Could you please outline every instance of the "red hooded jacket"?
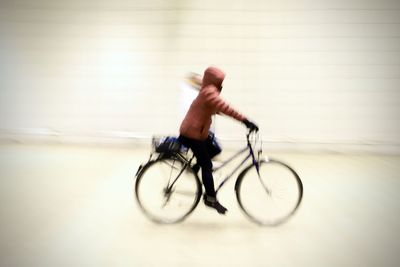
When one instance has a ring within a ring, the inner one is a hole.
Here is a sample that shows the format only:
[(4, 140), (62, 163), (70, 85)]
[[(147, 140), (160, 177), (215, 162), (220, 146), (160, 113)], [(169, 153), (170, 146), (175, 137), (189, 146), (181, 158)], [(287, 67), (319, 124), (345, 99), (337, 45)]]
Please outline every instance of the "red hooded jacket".
[(197, 140), (203, 140), (207, 139), (212, 120), (211, 119), (212, 115), (219, 113), (225, 114), (239, 121), (243, 121), (246, 118), (227, 104), (220, 96), (220, 91), (225, 75), (222, 71), (214, 67), (210, 67), (205, 70), (201, 88), (198, 95), (191, 105), (180, 127), (180, 135)]

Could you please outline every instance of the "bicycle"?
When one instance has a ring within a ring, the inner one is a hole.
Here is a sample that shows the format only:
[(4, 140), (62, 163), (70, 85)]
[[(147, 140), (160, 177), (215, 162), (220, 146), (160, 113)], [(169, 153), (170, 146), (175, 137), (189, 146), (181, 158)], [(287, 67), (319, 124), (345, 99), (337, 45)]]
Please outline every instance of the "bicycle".
[[(246, 135), (247, 146), (237, 152), (218, 166), (213, 168), (213, 173), (217, 172), (236, 159), (241, 155), (248, 153), (243, 159), (222, 181), (216, 188), (216, 194), (238, 170), (242, 169), (237, 178), (235, 184), (236, 197), (240, 208), (249, 219), (257, 224), (267, 226), (277, 226), (287, 221), (297, 210), (301, 202), (303, 194), (303, 184), (298, 174), (288, 165), (280, 161), (262, 156), (262, 143), (259, 133), (249, 130)], [(188, 149), (175, 142), (171, 142), (161, 151), (154, 153), (157, 147), (159, 139), (153, 138), (153, 150), (148, 161), (144, 164), (139, 166), (135, 176), (135, 194), (138, 205), (145, 215), (154, 222), (164, 224), (169, 224), (181, 222), (189, 216), (197, 206), (202, 195), (202, 184), (196, 172), (192, 170), (194, 155), (190, 155)], [(245, 166), (250, 159), (250, 164)]]

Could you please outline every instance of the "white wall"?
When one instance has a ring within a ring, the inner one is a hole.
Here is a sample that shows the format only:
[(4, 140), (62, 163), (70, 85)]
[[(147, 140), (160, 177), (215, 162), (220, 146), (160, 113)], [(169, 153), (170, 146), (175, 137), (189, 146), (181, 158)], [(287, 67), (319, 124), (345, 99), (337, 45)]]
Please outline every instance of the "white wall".
[[(176, 133), (182, 116), (181, 107), (185, 101), (182, 85), (183, 77), (187, 71), (201, 72), (210, 64), (219, 66), (228, 73), (222, 96), (229, 102), (258, 123), (267, 141), (288, 147), (312, 145), (317, 148), (327, 146), (343, 148), (366, 145), (373, 150), (379, 146), (400, 151), (400, 2), (395, 0), (339, 0), (263, 1), (259, 0), (237, 1), (192, 0), (188, 1), (154, 1), (100, 0), (96, 1), (2, 0), (0, 6), (0, 130), (3, 135), (21, 133), (56, 133), (62, 136), (82, 136), (90, 138), (101, 136), (149, 136), (155, 133)], [(216, 132), (224, 139), (240, 139), (244, 131), (241, 125), (224, 118), (217, 118)]]

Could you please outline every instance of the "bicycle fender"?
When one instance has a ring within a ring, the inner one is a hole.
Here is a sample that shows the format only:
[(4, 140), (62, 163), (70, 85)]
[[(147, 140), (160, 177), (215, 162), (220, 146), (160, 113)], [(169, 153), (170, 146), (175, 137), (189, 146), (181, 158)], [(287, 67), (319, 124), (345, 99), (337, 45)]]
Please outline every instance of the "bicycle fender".
[(135, 179), (137, 177), (143, 168), (143, 164), (141, 164), (138, 168), (135, 174)]

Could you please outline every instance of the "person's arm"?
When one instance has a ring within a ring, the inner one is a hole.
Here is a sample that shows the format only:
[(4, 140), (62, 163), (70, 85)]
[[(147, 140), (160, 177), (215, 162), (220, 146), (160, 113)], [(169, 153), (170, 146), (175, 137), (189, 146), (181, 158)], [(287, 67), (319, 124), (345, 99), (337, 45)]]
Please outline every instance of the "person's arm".
[(258, 131), (259, 129), (257, 125), (251, 121), (250, 121), (243, 115), (237, 111), (224, 101), (220, 96), (216, 88), (217, 87), (212, 87), (208, 88), (205, 88), (204, 92), (206, 100), (206, 104), (207, 103), (216, 109), (217, 114), (223, 113), (243, 123), (251, 131)]
[(247, 118), (233, 108), (220, 97), (217, 87), (211, 86), (207, 88), (203, 88), (204, 92), (206, 103), (215, 109), (217, 113), (222, 113), (235, 119), (242, 122)]

